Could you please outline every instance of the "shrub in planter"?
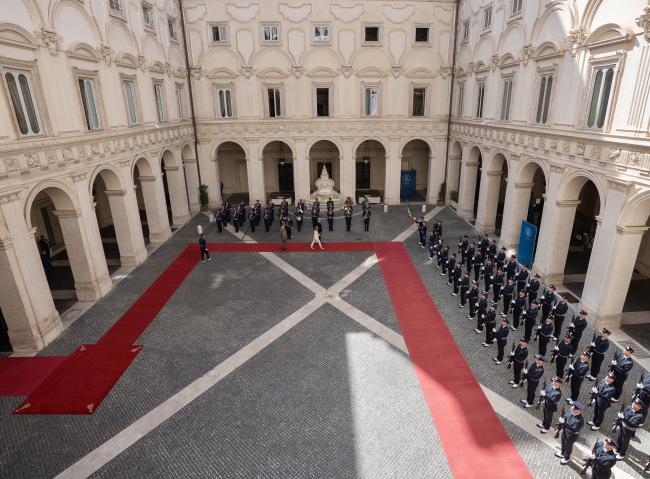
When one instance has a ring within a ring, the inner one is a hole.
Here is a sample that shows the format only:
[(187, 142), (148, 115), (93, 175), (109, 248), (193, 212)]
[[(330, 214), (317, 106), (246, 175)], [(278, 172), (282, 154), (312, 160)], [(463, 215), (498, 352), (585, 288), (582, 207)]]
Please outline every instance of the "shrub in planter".
[(209, 201), (207, 189), (209, 187), (206, 185), (200, 185), (199, 188), (199, 200), (202, 207), (206, 207)]

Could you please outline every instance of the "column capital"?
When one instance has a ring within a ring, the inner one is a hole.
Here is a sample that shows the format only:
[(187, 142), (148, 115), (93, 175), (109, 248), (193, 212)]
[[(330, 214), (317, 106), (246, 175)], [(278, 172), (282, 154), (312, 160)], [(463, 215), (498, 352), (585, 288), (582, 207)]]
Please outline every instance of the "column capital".
[(642, 225), (638, 226), (633, 226), (617, 225), (617, 233), (625, 235), (626, 234), (642, 234), (650, 228), (649, 226)]
[(125, 159), (127, 160), (122, 160), (118, 161), (118, 166), (122, 167), (126, 167), (131, 165), (132, 161), (131, 159)]
[(20, 188), (16, 188), (0, 193), (0, 204), (5, 203), (9, 203), (18, 200), (23, 189), (22, 187), (18, 187)]
[(466, 162), (464, 163), (465, 167), (472, 167), (477, 166), (480, 164), (477, 162)]
[(53, 214), (59, 218), (77, 218), (81, 217), (81, 210), (79, 209), (72, 209), (70, 210), (56, 210), (52, 211)]
[(581, 204), (581, 200), (556, 200), (556, 206), (562, 208), (567, 207), (565, 208), (572, 207), (576, 207)]
[(82, 173), (77, 173), (70, 175), (70, 179), (75, 183), (85, 180), (88, 178), (88, 173), (86, 172), (80, 172)]
[(487, 171), (485, 172), (487, 176), (500, 176), (502, 175), (502, 171), (500, 170), (497, 170), (493, 171)]
[(164, 167), (164, 171), (179, 171), (181, 167), (182, 166), (170, 166), (168, 167)]
[(630, 186), (630, 184), (618, 179), (608, 178), (607, 179), (608, 187), (611, 189), (617, 190), (623, 192), (627, 192)]
[(139, 182), (155, 182), (157, 178), (154, 176), (140, 176), (137, 178), (141, 181)]
[(550, 162), (549, 163), (550, 172), (562, 174), (566, 168), (564, 165), (556, 163)]
[(103, 192), (107, 195), (105, 196), (122, 196), (126, 195), (127, 191), (126, 189), (121, 189), (119, 190), (106, 190)]
[(535, 185), (534, 184), (533, 182), (525, 183), (519, 182), (515, 182), (515, 188), (520, 189), (524, 189), (531, 188)]
[(9, 249), (13, 248), (13, 239), (8, 237), (9, 238), (0, 239), (0, 251), (5, 251)]
[(196, 163), (196, 158), (187, 158), (183, 160), (183, 164), (189, 164)]

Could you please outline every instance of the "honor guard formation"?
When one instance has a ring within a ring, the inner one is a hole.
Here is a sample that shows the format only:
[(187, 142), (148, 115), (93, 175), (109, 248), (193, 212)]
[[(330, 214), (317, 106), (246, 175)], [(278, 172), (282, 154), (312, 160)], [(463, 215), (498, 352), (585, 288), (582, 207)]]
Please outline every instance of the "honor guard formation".
[[(559, 442), (556, 454), (562, 465), (569, 464), (575, 443), (586, 425), (595, 431), (602, 429), (606, 410), (614, 403), (620, 403), (620, 409), (613, 424), (607, 426), (606, 437), (595, 443), (580, 472), (584, 474), (590, 469), (592, 478), (609, 478), (615, 462), (625, 460), (630, 440), (644, 423), (650, 403), (650, 374), (642, 374), (631, 398), (623, 398), (623, 387), (633, 366), (634, 348), (626, 347), (622, 353), (617, 352), (606, 371), (601, 371), (605, 356), (610, 346), (610, 331), (605, 328), (594, 334), (586, 349), (580, 349), (583, 334), (588, 324), (586, 311), (582, 310), (576, 315), (570, 311), (567, 299), (559, 296), (552, 284), (542, 288), (539, 274), (531, 274), (528, 265), (518, 263), (516, 255), (507, 256), (506, 247), (498, 248), (496, 241), (481, 235), (476, 243), (467, 235), (461, 237), (456, 245), (447, 244), (442, 237), (443, 223), (436, 218), (430, 228), (423, 216), (411, 219), (417, 224), (420, 248), (428, 248), (428, 260), (437, 268), (451, 290), (451, 296), (459, 296), (458, 309), (468, 309), (467, 322), (475, 321), (474, 333), (486, 336), (481, 345), (487, 349), (496, 345), (495, 365), (500, 366), (506, 361), (506, 368), (512, 370), (511, 388), (525, 388), (522, 408), (542, 409), (542, 421), (537, 424), (540, 434), (554, 433)], [(644, 471), (650, 471), (650, 462), (646, 462)], [(510, 340), (511, 348), (506, 357), (507, 344)], [(564, 327), (567, 317), (571, 321)]]

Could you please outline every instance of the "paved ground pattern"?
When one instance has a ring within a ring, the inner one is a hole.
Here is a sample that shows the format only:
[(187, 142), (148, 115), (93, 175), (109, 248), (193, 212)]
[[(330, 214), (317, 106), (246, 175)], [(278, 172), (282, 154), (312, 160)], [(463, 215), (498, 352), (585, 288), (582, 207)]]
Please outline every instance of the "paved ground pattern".
[[(271, 477), (445, 478), (452, 477), (409, 357), (332, 307), (326, 304), (135, 444), (95, 472), (94, 477), (116, 478), (138, 477)], [(88, 416), (9, 416), (21, 398), (0, 398), (0, 477), (48, 478), (56, 475), (308, 302), (314, 294), (259, 254), (214, 254), (211, 263), (198, 264), (137, 343), (145, 347), (95, 414)], [(229, 232), (219, 233), (199, 214), (52, 343), (41, 355), (69, 354), (81, 343), (94, 343), (126, 310), (187, 244), (196, 240), (196, 224), (204, 224), (209, 243), (238, 241)], [(479, 382), (515, 404), (524, 396), (522, 390), (508, 388), (509, 371), (502, 367), (496, 370), (491, 360), (495, 353), (484, 348), (450, 292), (412, 235), (405, 243), (414, 263)], [(365, 261), (372, 253), (282, 253), (278, 256), (322, 286), (329, 287)], [(379, 268), (374, 266), (339, 294), (343, 299), (392, 330), (400, 333)], [(562, 467), (553, 456), (553, 450), (504, 417), (500, 419), (535, 478), (579, 478), (575, 468)], [(328, 241), (390, 241), (409, 225), (404, 206), (384, 213), (375, 207), (370, 234), (364, 233), (356, 215), (352, 233), (345, 233), (342, 220), (337, 220), (334, 232), (324, 231), (325, 247)], [(455, 242), (460, 234), (474, 234), (470, 226), (449, 210), (441, 211), (446, 239)], [(631, 461), (644, 462), (647, 455), (640, 442), (632, 442)], [(278, 241), (277, 221), (273, 232), (249, 234), (257, 241)], [(300, 234), (294, 230), (294, 241), (311, 241), (310, 220)], [(580, 439), (590, 448), (598, 434), (590, 432)], [(640, 477), (638, 466), (621, 466), (634, 477)], [(627, 384), (629, 389), (640, 371), (636, 365)], [(612, 407), (604, 424), (610, 424), (615, 411)], [(642, 430), (640, 440), (647, 443), (647, 434)]]

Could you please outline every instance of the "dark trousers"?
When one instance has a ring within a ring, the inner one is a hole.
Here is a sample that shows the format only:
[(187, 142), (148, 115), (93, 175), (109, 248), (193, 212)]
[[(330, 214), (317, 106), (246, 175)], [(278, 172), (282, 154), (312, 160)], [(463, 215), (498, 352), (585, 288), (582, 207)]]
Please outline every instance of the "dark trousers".
[(457, 279), (455, 276), (453, 279), (453, 292), (456, 294), (460, 293), (459, 292), (460, 283), (460, 279)]
[(561, 337), (561, 333), (562, 327), (564, 320), (564, 316), (562, 315), (555, 315), (554, 320), (554, 330), (553, 335), (556, 339)]
[(292, 229), (290, 227), (286, 227), (285, 230), (286, 230), (287, 238), (287, 239), (291, 240), (292, 236)]
[(477, 319), (477, 329), (481, 331), (483, 331), (483, 325), (485, 320), (482, 316), (486, 313), (479, 310), (478, 312)]
[(439, 262), (441, 265), (441, 273), (443, 274), (447, 274), (447, 267), (446, 260), (443, 259), (441, 262)]
[(575, 355), (577, 350), (579, 346), (580, 341), (582, 336), (582, 333), (578, 333), (574, 335), (574, 336), (572, 344), (572, 354)]
[(235, 232), (239, 232), (239, 222), (235, 220), (234, 222), (233, 220), (233, 225), (235, 229)]
[(573, 446), (579, 435), (572, 433), (562, 429), (561, 438), (561, 453), (566, 460), (569, 460), (573, 450)]
[(474, 279), (477, 283), (479, 281), (480, 273), (480, 263), (478, 263), (474, 265)]
[(635, 432), (629, 431), (622, 426), (618, 428), (617, 441), (616, 439), (617, 450), (620, 455), (623, 456), (626, 454), (631, 438), (635, 436)]
[(494, 302), (498, 302), (500, 298), (501, 294), (501, 285), (499, 284), (493, 284), (493, 300)]
[(580, 393), (581, 385), (582, 387), (583, 378), (580, 378), (575, 375), (574, 374), (571, 378), (571, 398), (573, 401), (577, 401)]
[(512, 295), (504, 295), (503, 298), (503, 313), (507, 315), (509, 314), (512, 299)]
[(207, 258), (208, 259), (210, 259), (210, 255), (208, 250), (206, 249), (208, 248), (201, 248), (201, 261), (203, 261)]
[(627, 378), (627, 376), (621, 377), (623, 378), (615, 377), (614, 385), (615, 389), (614, 399), (620, 399), (624, 383)]
[(517, 281), (517, 293), (522, 290), (525, 290), (526, 286), (526, 282)]
[(420, 241), (419, 239), (419, 244), (423, 246), (425, 245), (425, 233), (423, 231), (419, 231), (419, 235)]
[(548, 316), (551, 310), (551, 305), (545, 302), (542, 305), (542, 319), (545, 320)]
[(252, 220), (250, 222), (250, 228), (251, 232), (255, 232), (256, 221)]
[(486, 342), (487, 344), (491, 344), (494, 340), (494, 335), (493, 328), (495, 327), (495, 323), (490, 323), (486, 324)]
[(300, 233), (302, 225), (303, 221), (302, 219), (296, 221), (298, 233), (299, 231)]
[(568, 358), (568, 357), (558, 355), (556, 358), (556, 375), (561, 378), (565, 377), (564, 376), (564, 372)]
[(534, 322), (534, 321), (527, 320), (524, 322), (525, 330), (524, 337), (526, 341), (530, 342), (533, 328), (535, 323)]
[(313, 216), (311, 217), (312, 221), (312, 226), (313, 228), (316, 227), (319, 217), (315, 217)]
[(543, 419), (542, 424), (544, 428), (544, 429), (548, 430), (551, 428), (553, 417), (555, 410), (548, 407), (545, 402), (543, 409)]
[(223, 229), (223, 224), (219, 221), (217, 221), (216, 224), (217, 224), (218, 232), (221, 233), (222, 233)]
[(528, 380), (527, 383), (527, 395), (526, 399), (527, 403), (532, 405), (533, 404), (535, 400), (536, 390), (538, 386), (539, 382), (540, 381), (532, 381)]
[(528, 294), (528, 298), (529, 306), (537, 297), (537, 292), (529, 292)]
[(600, 371), (601, 366), (604, 359), (604, 354), (599, 354), (601, 353), (594, 352), (592, 356), (591, 369), (590, 373), (592, 377), (597, 377)]
[(514, 328), (518, 328), (519, 326), (520, 317), (522, 312), (523, 311), (519, 308), (513, 308), (513, 322), (512, 324)]
[(605, 405), (606, 401), (601, 402), (601, 401), (597, 399), (594, 406), (594, 415), (593, 422), (595, 426), (600, 427), (603, 421), (605, 413), (609, 405)]
[(333, 231), (334, 218), (329, 218), (327, 219), (328, 225), (328, 229), (329, 231)]
[(460, 303), (463, 307), (466, 303), (467, 295), (467, 288), (461, 287), (460, 290)]
[(351, 226), (351, 222), (352, 218), (350, 217), (345, 217), (346, 229), (346, 231), (350, 231)]
[(364, 219), (364, 229), (366, 232), (369, 231), (369, 218), (365, 218), (367, 219)]
[(550, 338), (544, 336), (540, 334), (539, 339), (539, 354), (543, 356), (547, 355), (546, 354), (547, 348)]
[(271, 225), (270, 221), (266, 220), (264, 223), (265, 228), (265, 232), (269, 232), (270, 227)]
[(469, 310), (469, 315), (473, 317), (476, 313), (477, 308), (476, 306), (476, 302), (473, 300), (470, 301)]
[(519, 383), (521, 379), (521, 372), (523, 368), (523, 363), (517, 362), (518, 361), (513, 361), (513, 365), (514, 379), (515, 384)]
[(503, 361), (505, 347), (507, 343), (507, 339), (499, 339), (501, 340), (497, 340), (497, 346), (498, 350), (497, 359), (499, 362)]

